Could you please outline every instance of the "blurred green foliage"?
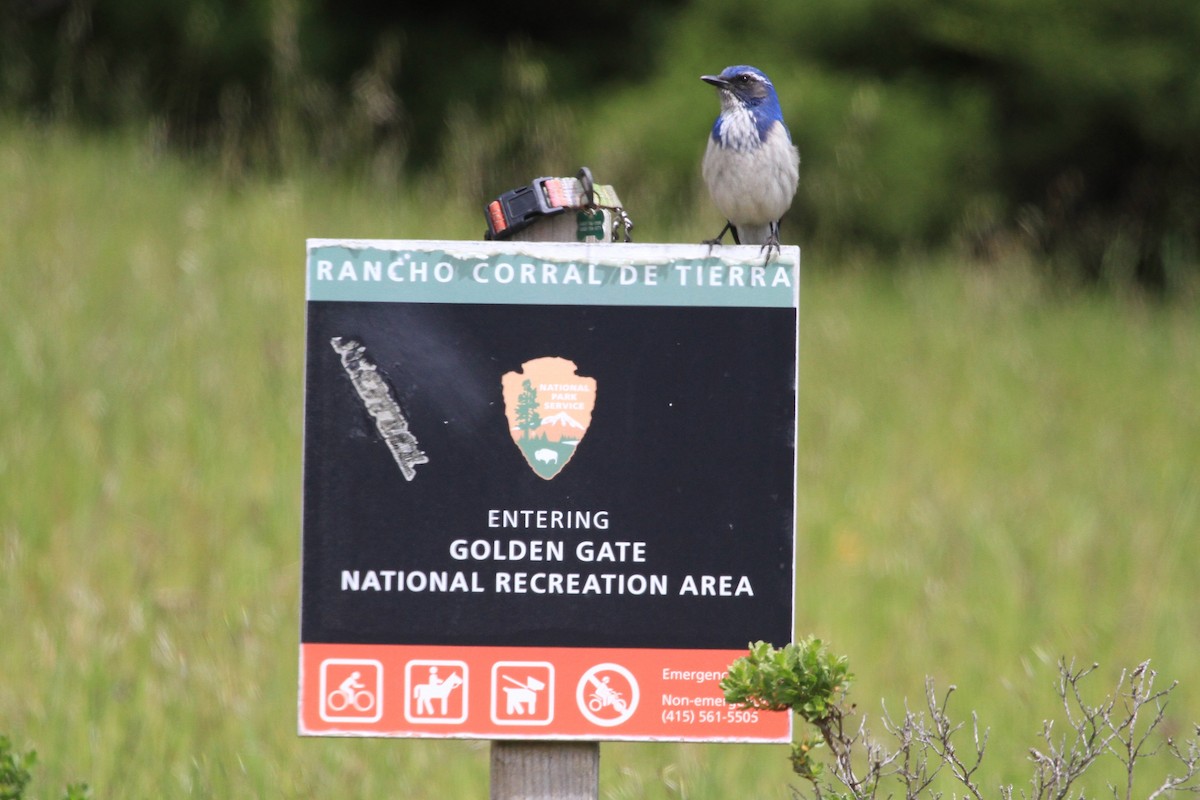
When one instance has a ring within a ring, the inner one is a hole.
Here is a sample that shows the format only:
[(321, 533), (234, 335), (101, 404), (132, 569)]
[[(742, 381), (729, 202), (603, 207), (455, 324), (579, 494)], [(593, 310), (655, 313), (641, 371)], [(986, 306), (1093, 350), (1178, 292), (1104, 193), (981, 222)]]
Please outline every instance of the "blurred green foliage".
[(1200, 33), (1200, 5), (1192, 0), (1149, 0), (1135, 5), (1111, 0), (846, 0), (830, 4), (769, 0), (612, 0), (604, 4), (522, 3), (472, 13), (448, 4), (377, 4), (359, 0), (7, 0), (13, 12), (0, 15), (0, 104), (90, 124), (148, 118), (157, 121), (167, 142), (222, 155), (221, 163), (237, 170), (287, 169), (299, 158), (387, 182), (433, 180), (472, 204), (541, 173), (569, 174), (587, 162), (654, 231), (700, 215), (706, 228), (720, 224), (705, 198), (696, 167), (717, 102), (697, 77), (732, 63), (754, 63), (772, 74), (802, 156), (802, 189), (785, 226), (792, 238), (833, 253), (954, 245), (980, 259), (1001, 260), (1015, 252), (1031, 253), (1091, 281), (1169, 289), (1200, 263)]
[[(488, 757), (478, 742), (297, 737), (295, 731), (304, 329), (303, 241), (306, 237), (399, 238), (479, 236), (482, 214), (422, 180), (381, 189), (310, 168), (231, 181), (204, 161), (177, 159), (143, 130), (106, 135), (0, 120), (0, 414), (0, 726), (39, 755), (32, 798), (85, 776), (97, 798), (289, 798), (361, 797), (448, 798), (486, 796)], [(859, 669), (854, 691), (872, 717), (919, 695), (926, 675), (962, 686), (961, 700), (991, 726), (989, 786), (1026, 780), (1027, 735), (1041, 729), (1043, 696), (1058, 654), (1115, 664), (1148, 657), (1181, 682), (1168, 713), (1182, 732), (1200, 709), (1200, 637), (1195, 636), (1200, 564), (1200, 315), (1192, 296), (1153, 305), (1125, 292), (1062, 291), (1026, 262), (972, 270), (953, 257), (898, 259), (887, 272), (848, 262), (824, 268), (825, 252), (806, 250), (801, 290), (796, 595), (796, 628), (828, 635)], [(605, 743), (600, 782), (609, 800), (792, 798), (786, 760), (756, 744)], [(660, 230), (662, 242), (699, 237), (689, 224)]]

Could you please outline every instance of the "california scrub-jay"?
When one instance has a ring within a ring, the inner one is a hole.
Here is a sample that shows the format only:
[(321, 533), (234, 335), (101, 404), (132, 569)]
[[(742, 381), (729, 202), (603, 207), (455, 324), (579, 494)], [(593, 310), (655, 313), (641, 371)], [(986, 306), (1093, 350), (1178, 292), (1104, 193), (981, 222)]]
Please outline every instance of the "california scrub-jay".
[(718, 88), (721, 110), (713, 126), (702, 165), (703, 177), (715, 205), (728, 222), (715, 239), (705, 243), (720, 244), (726, 231), (732, 232), (736, 244), (762, 244), (769, 259), (779, 248), (779, 220), (791, 205), (798, 184), (799, 154), (790, 137), (773, 84), (763, 72), (751, 66), (729, 66), (717, 76), (705, 75), (700, 79)]

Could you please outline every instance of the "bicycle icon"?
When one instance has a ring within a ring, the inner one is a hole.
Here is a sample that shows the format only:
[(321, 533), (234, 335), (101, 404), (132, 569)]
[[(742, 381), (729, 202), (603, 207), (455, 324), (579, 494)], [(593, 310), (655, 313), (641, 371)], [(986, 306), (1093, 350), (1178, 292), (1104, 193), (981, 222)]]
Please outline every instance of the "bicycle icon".
[(326, 697), (326, 707), (333, 711), (342, 711), (350, 707), (360, 712), (370, 712), (375, 703), (375, 695), (364, 687), (366, 686), (360, 682), (361, 675), (360, 671), (354, 671), (340, 686)]
[(379, 661), (368, 659), (327, 659), (321, 663), (320, 671), (319, 710), (322, 720), (329, 722), (378, 722), (382, 717), (383, 689), (383, 666)]

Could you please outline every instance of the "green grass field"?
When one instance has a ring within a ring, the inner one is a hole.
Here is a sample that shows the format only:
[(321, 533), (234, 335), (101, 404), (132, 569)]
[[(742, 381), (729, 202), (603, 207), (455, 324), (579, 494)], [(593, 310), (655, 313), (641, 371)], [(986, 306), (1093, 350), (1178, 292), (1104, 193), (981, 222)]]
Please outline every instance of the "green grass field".
[[(487, 785), (487, 743), (308, 739), (296, 735), (304, 284), (305, 237), (477, 238), (485, 226), (477, 204), (459, 208), (433, 194), (321, 179), (228, 181), (163, 156), (135, 137), (101, 139), (11, 125), (0, 131), (0, 730), (39, 753), (38, 796), (54, 796), (67, 781), (89, 781), (97, 798), (484, 797)], [(1122, 668), (1150, 657), (1165, 679), (1179, 679), (1167, 723), (1180, 734), (1200, 715), (1200, 315), (1193, 299), (1157, 306), (1126, 297), (1047, 289), (1027, 268), (910, 263), (890, 271), (833, 264), (806, 252), (802, 296), (797, 620), (799, 634), (816, 633), (849, 657), (858, 678), (852, 698), (871, 716), (921, 698), (925, 674), (958, 686), (955, 704), (993, 728), (985, 784), (1025, 780), (1025, 753), (1052, 707), (1058, 656), (1101, 662), (1104, 690)], [(789, 798), (791, 778), (784, 746), (608, 744), (602, 747), (601, 796), (607, 798)], [(649, 240), (697, 241), (716, 220), (713, 213), (688, 230), (650, 230)]]

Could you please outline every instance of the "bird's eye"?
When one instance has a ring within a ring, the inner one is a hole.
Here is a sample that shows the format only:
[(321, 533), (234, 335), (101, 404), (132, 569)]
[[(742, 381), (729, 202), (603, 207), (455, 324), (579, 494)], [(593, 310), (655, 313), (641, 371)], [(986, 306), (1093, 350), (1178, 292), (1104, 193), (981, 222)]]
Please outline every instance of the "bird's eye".
[(737, 77), (738, 81), (742, 83), (749, 83), (751, 79), (748, 74), (742, 74)]

